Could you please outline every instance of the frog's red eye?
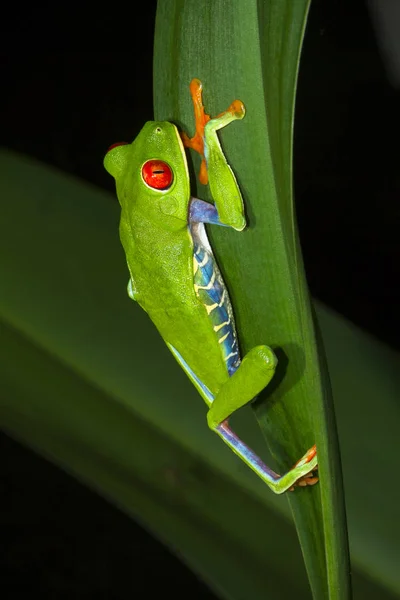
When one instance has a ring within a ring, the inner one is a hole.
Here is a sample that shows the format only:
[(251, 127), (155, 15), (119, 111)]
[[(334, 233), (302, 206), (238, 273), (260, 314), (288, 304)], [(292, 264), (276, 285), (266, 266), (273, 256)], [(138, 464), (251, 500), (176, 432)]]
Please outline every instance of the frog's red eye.
[(113, 144), (108, 148), (107, 153), (109, 152), (116, 147), (124, 145), (126, 145), (129, 143), (125, 142), (118, 142)]
[(173, 173), (171, 168), (166, 162), (159, 160), (149, 160), (142, 166), (142, 176), (145, 183), (151, 188), (159, 190), (164, 190), (169, 188), (173, 181)]

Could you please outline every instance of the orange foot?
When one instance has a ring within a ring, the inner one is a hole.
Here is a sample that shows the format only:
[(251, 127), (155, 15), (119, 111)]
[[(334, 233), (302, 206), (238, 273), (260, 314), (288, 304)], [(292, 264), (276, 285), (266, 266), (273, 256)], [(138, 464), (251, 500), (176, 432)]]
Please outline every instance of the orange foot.
[[(191, 139), (185, 132), (181, 132), (181, 138), (185, 147), (194, 149), (202, 158), (199, 175), (199, 181), (205, 185), (208, 183), (208, 176), (205, 156), (204, 139), (205, 134), (204, 129), (206, 125), (211, 119), (210, 115), (206, 113), (202, 98), (202, 91), (203, 87), (200, 79), (194, 78), (190, 84), (190, 92), (194, 108), (195, 124), (195, 134)], [(245, 108), (243, 104), (240, 100), (234, 100), (226, 111), (224, 111), (215, 117), (216, 120), (227, 114), (233, 115), (237, 118), (243, 118), (245, 112)]]
[(302, 487), (304, 487), (318, 483), (319, 479), (318, 475), (314, 475), (314, 471), (311, 471), (311, 472), (298, 479), (295, 484), (289, 491), (293, 491), (297, 486)]
[[(297, 486), (304, 487), (310, 485), (315, 485), (319, 480), (318, 476), (314, 475), (314, 470), (318, 470), (318, 466), (311, 471), (307, 474), (298, 479), (294, 485), (289, 491), (293, 491)], [(316, 445), (313, 445), (308, 451), (294, 466), (294, 468), (298, 466), (303, 465), (309, 462), (316, 456), (317, 452)]]

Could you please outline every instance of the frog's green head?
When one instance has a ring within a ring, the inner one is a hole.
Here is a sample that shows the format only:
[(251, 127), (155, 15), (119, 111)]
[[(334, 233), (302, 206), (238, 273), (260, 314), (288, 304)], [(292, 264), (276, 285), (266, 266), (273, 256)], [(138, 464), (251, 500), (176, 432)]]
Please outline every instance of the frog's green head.
[(168, 122), (147, 122), (132, 144), (116, 144), (110, 148), (104, 159), (104, 167), (116, 179), (117, 195), (123, 211), (127, 211), (130, 220), (144, 218), (172, 230), (181, 228), (187, 224), (188, 214), (188, 205), (190, 198), (189, 178), (186, 157), (182, 142), (176, 126)]

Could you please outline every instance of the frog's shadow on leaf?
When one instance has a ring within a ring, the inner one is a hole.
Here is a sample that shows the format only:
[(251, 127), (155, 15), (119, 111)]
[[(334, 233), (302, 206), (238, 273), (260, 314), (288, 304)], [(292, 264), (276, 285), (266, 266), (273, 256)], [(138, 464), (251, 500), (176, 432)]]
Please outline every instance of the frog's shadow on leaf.
[(292, 378), (291, 385), (284, 388), (287, 393), (301, 378), (305, 370), (305, 357), (304, 352), (300, 346), (296, 344), (285, 344), (285, 350), (281, 347), (273, 347), (274, 352), (278, 360), (275, 375), (269, 384), (257, 397), (252, 403), (252, 407), (257, 413), (270, 407), (277, 402), (282, 402), (282, 394), (278, 391), (281, 384), (287, 375), (287, 371), (289, 366), (289, 356), (295, 356), (297, 361), (301, 360), (300, 368), (296, 369), (296, 376)]

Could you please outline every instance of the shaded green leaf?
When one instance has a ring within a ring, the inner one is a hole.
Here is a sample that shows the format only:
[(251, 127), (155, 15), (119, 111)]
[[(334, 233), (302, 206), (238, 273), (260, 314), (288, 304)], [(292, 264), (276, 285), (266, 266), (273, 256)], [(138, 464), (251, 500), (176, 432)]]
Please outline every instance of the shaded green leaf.
[[(319, 457), (321, 484), (311, 489), (297, 491), (289, 497), (314, 597), (345, 600), (350, 594), (348, 546), (341, 471), (335, 420), (322, 346), (317, 344), (295, 224), (292, 194), (292, 139), (294, 99), (300, 50), (309, 1), (276, 0), (200, 3), (194, 0), (177, 0), (158, 4), (154, 61), (155, 117), (179, 122), (189, 133), (193, 131), (193, 120), (187, 88), (191, 79), (196, 76), (203, 82), (205, 106), (211, 115), (218, 114), (238, 96), (246, 106), (246, 118), (239, 124), (232, 125), (221, 133), (222, 142), (243, 192), (249, 225), (243, 233), (212, 230), (211, 235), (218, 260), (229, 286), (243, 352), (258, 344), (267, 343), (275, 349), (280, 360), (273, 393), (256, 403), (255, 412), (281, 472), (287, 470), (316, 440)], [(207, 197), (207, 191), (199, 188), (199, 197)]]
[[(1, 427), (91, 486), (146, 526), (188, 563), (221, 597), (238, 599), (251, 595), (252, 599), (271, 597), (308, 599), (310, 595), (285, 500), (275, 496), (206, 428), (204, 404), (164, 346), (145, 314), (126, 297), (126, 265), (117, 235), (118, 205), (110, 196), (25, 158), (0, 152), (0, 193), (3, 201), (0, 216), (0, 330)], [(338, 414), (348, 500), (355, 594), (359, 600), (390, 600), (400, 595), (398, 563), (400, 485), (392, 479), (397, 457), (397, 391), (400, 387), (400, 357), (317, 303), (317, 313), (326, 347)], [(240, 414), (240, 433), (261, 453), (263, 444), (248, 410)], [(371, 474), (379, 474), (381, 481), (390, 481), (390, 493), (383, 491)]]

